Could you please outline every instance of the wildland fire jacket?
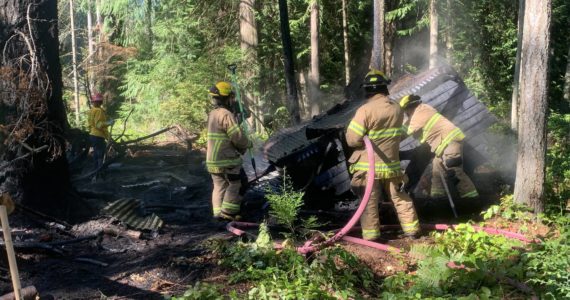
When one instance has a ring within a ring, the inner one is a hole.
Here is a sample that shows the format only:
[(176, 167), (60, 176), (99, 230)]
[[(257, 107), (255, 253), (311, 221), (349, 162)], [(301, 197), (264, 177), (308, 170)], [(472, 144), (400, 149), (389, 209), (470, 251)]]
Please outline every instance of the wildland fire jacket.
[(109, 139), (110, 137), (108, 130), (108, 121), (107, 116), (105, 110), (99, 107), (92, 107), (88, 113), (88, 123), (90, 130), (89, 134), (93, 136), (101, 137), (102, 138)]
[(227, 109), (223, 107), (218, 107), (210, 112), (208, 116), (207, 148), (206, 161), (207, 169), (209, 173), (225, 173), (226, 170), (241, 166), (242, 162), (241, 156), (246, 150), (250, 144), (248, 137), (244, 133), (237, 122), (234, 115)]
[(442, 115), (437, 112), (437, 110), (430, 106), (425, 104), (419, 104), (415, 109), (414, 113), (407, 120), (403, 127), (404, 131), (409, 135), (413, 135), (419, 139), (420, 143), (428, 143), (432, 151), (437, 157), (441, 157), (442, 153), (449, 144), (454, 141), (462, 141), (465, 137), (462, 131)]
[(402, 175), (400, 166), (399, 151), (399, 146), (402, 132), (403, 114), (398, 103), (390, 101), (388, 97), (378, 94), (368, 99), (368, 101), (357, 110), (347, 129), (346, 136), (347, 143), (349, 147), (355, 148), (355, 150), (349, 159), (351, 173), (368, 170), (368, 161), (366, 152), (363, 141), (363, 137), (367, 135), (375, 147), (374, 151), (375, 159), (375, 173), (377, 179), (384, 179), (396, 177)]

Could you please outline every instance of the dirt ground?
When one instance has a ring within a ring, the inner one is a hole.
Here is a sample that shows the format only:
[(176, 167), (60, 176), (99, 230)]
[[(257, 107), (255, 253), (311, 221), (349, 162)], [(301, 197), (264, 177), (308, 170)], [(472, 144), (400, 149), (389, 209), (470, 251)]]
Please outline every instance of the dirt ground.
[[(103, 177), (94, 182), (89, 178), (74, 181), (77, 198), (71, 215), (88, 216), (82, 221), (65, 229), (65, 222), (40, 217), (19, 209), (10, 216), (14, 242), (19, 246), (16, 250), (22, 286), (35, 285), (42, 299), (164, 299), (165, 295), (182, 294), (193, 282), (221, 275), (215, 263), (201, 245), (204, 240), (217, 236), (224, 237), (225, 229), (210, 218), (209, 197), (211, 189), (211, 182), (202, 165), (205, 156), (200, 151), (186, 152), (178, 146), (139, 149), (110, 165)], [(166, 204), (151, 210), (163, 220), (164, 224), (157, 232), (135, 230), (125, 225), (104, 212), (103, 207), (120, 198), (135, 198), (146, 202)], [(0, 264), (0, 293), (5, 294), (12, 290), (6, 258), (2, 257)], [(72, 178), (78, 178), (89, 170), (90, 166), (86, 161), (84, 170), (75, 171)], [(62, 246), (56, 243), (82, 238), (87, 239)], [(100, 232), (106, 228), (115, 228), (121, 235)], [(142, 232), (141, 237), (136, 237), (137, 232)]]
[[(204, 241), (211, 238), (232, 239), (221, 223), (212, 220), (209, 203), (212, 182), (203, 165), (205, 154), (200, 151), (187, 151), (179, 145), (130, 148), (126, 156), (113, 162), (104, 173), (103, 177), (94, 182), (89, 178), (82, 178), (91, 168), (89, 161), (73, 166), (73, 181), (76, 198), (74, 208), (66, 214), (82, 219), (74, 224), (37, 216), (25, 210), (20, 209), (10, 216), (13, 238), (17, 246), (17, 260), (23, 287), (34, 284), (43, 299), (162, 299), (169, 295), (179, 295), (197, 281), (224, 283), (227, 273), (217, 265), (217, 260), (204, 245)], [(154, 213), (162, 219), (163, 225), (158, 231), (140, 230), (129, 227), (106, 212), (104, 208), (115, 200), (132, 198), (140, 200), (146, 213)], [(359, 246), (345, 244), (346, 249), (356, 254), (380, 276), (391, 275), (399, 271), (407, 270), (408, 266), (404, 260), (388, 253)], [(5, 294), (12, 290), (6, 258), (2, 257), (0, 263), (0, 293)], [(389, 244), (401, 248), (408, 249), (410, 241), (395, 238)]]

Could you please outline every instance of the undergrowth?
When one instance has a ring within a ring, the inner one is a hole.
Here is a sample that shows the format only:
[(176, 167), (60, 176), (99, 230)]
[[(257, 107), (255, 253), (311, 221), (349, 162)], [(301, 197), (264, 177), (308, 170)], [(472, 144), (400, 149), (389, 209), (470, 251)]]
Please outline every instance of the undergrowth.
[[(408, 255), (409, 272), (401, 272), (383, 279), (378, 277), (355, 255), (338, 246), (325, 249), (307, 258), (286, 247), (282, 250), (275, 250), (267, 225), (262, 224), (257, 240), (249, 243), (218, 242), (211, 249), (219, 258), (219, 265), (230, 273), (224, 286), (198, 283), (176, 300), (205, 299), (459, 299), (465, 300), (502, 299), (570, 299), (570, 219), (567, 214), (538, 219), (532, 216), (527, 208), (514, 204), (511, 196), (505, 196), (500, 204), (482, 213), (485, 219), (499, 219), (512, 224), (525, 224), (529, 222), (548, 222), (552, 230), (538, 242), (528, 244), (499, 235), (493, 235), (477, 230), (473, 223), (459, 224), (452, 230), (431, 234), (434, 243), (412, 245)], [(294, 202), (280, 208), (274, 207), (273, 214), (278, 214), (283, 225), (290, 224), (289, 229), (298, 230), (296, 218), (299, 206), (294, 200), (299, 195), (290, 189), (279, 201), (288, 199)]]

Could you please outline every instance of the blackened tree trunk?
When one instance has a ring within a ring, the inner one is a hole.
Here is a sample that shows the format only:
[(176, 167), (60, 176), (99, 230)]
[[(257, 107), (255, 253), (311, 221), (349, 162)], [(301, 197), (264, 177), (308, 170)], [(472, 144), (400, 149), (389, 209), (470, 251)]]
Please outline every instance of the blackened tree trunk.
[(62, 90), (61, 67), (59, 59), (57, 16), (57, 0), (0, 0), (0, 49), (5, 49), (0, 68), (0, 89), (2, 93), (0, 100), (1, 122), (8, 134), (5, 138), (6, 148), (0, 159), (0, 192), (9, 194), (18, 202), (57, 214), (57, 210), (64, 207), (65, 196), (69, 186), (69, 174), (64, 154), (65, 146), (63, 135), (67, 125), (66, 113), (62, 101)]
[(517, 166), (514, 196), (516, 202), (527, 204), (534, 209), (535, 213), (543, 212), (544, 208), (545, 157), (546, 151), (546, 115), (548, 108), (548, 63), (550, 44), (551, 0), (526, 0), (522, 44), (520, 87), (520, 103), (518, 131), (518, 149)]
[(566, 75), (564, 75), (564, 99), (570, 103), (570, 46), (568, 50), (568, 55), (566, 58), (567, 62), (566, 63)]
[(280, 26), (284, 56), (284, 63), (288, 105), (288, 110), (292, 118), (292, 123), (296, 124), (300, 123), (300, 116), (298, 95), (295, 78), (293, 51), (290, 34), (287, 1), (285, 0), (279, 0), (280, 22)]

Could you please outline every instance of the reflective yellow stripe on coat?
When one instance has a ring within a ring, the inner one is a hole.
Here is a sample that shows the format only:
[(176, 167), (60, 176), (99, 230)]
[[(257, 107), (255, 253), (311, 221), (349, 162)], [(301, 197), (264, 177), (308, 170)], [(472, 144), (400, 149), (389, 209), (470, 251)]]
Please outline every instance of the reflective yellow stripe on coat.
[(440, 157), (447, 146), (448, 146), (450, 142), (455, 141), (464, 140), (465, 136), (459, 128), (456, 128), (447, 135), (436, 149), (435, 153), (437, 157)]

